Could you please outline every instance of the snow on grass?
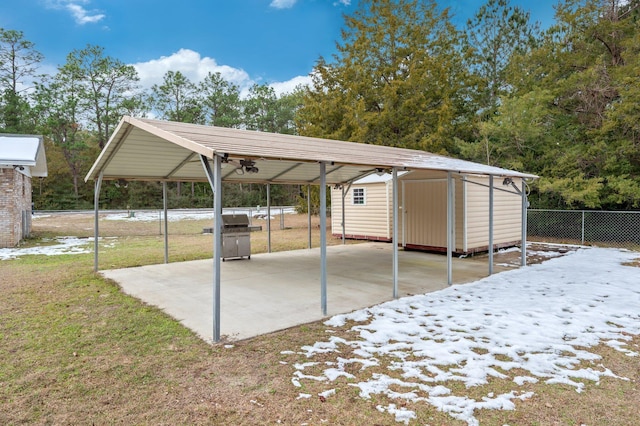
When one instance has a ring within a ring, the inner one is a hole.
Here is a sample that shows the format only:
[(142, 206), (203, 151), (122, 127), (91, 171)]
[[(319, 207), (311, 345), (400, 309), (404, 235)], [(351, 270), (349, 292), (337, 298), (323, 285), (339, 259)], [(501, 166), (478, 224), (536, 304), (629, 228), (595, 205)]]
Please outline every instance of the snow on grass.
[[(293, 383), (310, 380), (328, 384), (342, 376), (349, 378), (348, 384), (358, 388), (363, 399), (382, 394), (392, 401), (410, 401), (419, 409), (420, 404), (428, 404), (470, 425), (479, 424), (473, 413), (479, 409), (514, 410), (514, 401), (530, 398), (533, 394), (518, 389), (526, 383), (566, 384), (574, 387), (578, 393), (584, 390), (586, 380), (596, 382), (603, 376), (623, 379), (600, 363), (599, 356), (588, 349), (603, 343), (630, 356), (639, 356), (625, 345), (631, 336), (640, 333), (640, 268), (622, 265), (639, 257), (638, 253), (615, 249), (593, 248), (578, 248), (565, 256), (553, 258), (543, 263), (501, 273), (470, 284), (452, 286), (442, 291), (404, 298), (332, 318), (324, 324), (334, 327), (350, 326), (348, 339), (335, 336), (301, 348), (309, 363), (297, 363)], [(513, 382), (513, 391), (498, 395), (489, 394), (477, 400), (463, 395), (454, 395), (446, 384), (457, 381), (469, 388), (485, 385), (492, 378)], [(397, 421), (407, 424), (417, 416), (414, 411), (390, 402), (387, 406), (378, 405), (378, 410), (394, 415)], [(317, 355), (333, 355), (335, 359), (316, 366), (312, 360)], [(357, 363), (360, 371), (345, 373), (344, 367)], [(368, 372), (371, 366), (386, 373)], [(314, 374), (303, 374), (304, 369), (312, 370)], [(344, 353), (349, 353), (352, 358), (344, 358)], [(517, 368), (518, 374), (510, 374)]]
[[(0, 249), (0, 260), (16, 259), (28, 255), (45, 255), (49, 256), (69, 254), (75, 254), (90, 253), (93, 248), (89, 245), (93, 242), (93, 238), (79, 238), (72, 236), (57, 237), (53, 240), (43, 239), (45, 245), (23, 248), (4, 248)], [(49, 244), (51, 241), (55, 241), (55, 243)]]
[(318, 392), (318, 396), (326, 399), (327, 398), (333, 395), (335, 395), (336, 391), (335, 389), (329, 389), (329, 390), (319, 393)]
[[(83, 254), (93, 252), (94, 237), (84, 238), (80, 238), (73, 236), (62, 236), (49, 239), (45, 238), (41, 240), (41, 245), (30, 247), (20, 248), (0, 248), (0, 260), (18, 259), (24, 256), (33, 255), (42, 255), (51, 256), (73, 254)], [(104, 248), (110, 248), (115, 246), (117, 237), (100, 237), (101, 245)]]
[(381, 405), (377, 405), (377, 410), (381, 412), (387, 412), (395, 416), (395, 420), (398, 422), (402, 422), (408, 424), (411, 419), (415, 419), (417, 416), (414, 412), (405, 408), (406, 407), (397, 408), (395, 404), (392, 403), (385, 407)]
[[(109, 214), (105, 216), (105, 220), (138, 222), (159, 221), (163, 216), (163, 212), (155, 210), (133, 210), (130, 212), (121, 212)], [(185, 220), (213, 220), (213, 210), (169, 210), (167, 216), (168, 222), (173, 222)], [(260, 218), (265, 218), (267, 211), (264, 207), (259, 210), (252, 208), (244, 208), (224, 209), (222, 214), (245, 214)], [(273, 207), (271, 210), (271, 219), (274, 219), (273, 215), (282, 213), (287, 214), (296, 214), (295, 208), (291, 207)]]

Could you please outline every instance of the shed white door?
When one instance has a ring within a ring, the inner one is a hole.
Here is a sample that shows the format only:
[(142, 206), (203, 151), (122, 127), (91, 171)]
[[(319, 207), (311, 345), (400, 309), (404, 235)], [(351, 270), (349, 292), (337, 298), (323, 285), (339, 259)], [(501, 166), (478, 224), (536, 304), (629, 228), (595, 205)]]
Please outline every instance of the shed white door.
[(407, 181), (403, 182), (403, 206), (405, 218), (404, 241), (406, 245), (415, 245), (427, 248), (442, 248), (447, 246), (447, 184), (446, 180), (437, 179), (435, 180)]

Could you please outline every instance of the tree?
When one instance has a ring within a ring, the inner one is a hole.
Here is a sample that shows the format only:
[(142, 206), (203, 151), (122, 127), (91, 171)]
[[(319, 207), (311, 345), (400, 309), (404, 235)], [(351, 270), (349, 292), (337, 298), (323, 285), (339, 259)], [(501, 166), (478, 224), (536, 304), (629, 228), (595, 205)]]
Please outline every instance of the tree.
[(640, 93), (637, 88), (639, 56), (638, 42), (640, 7), (638, 0), (567, 0), (557, 7), (557, 24), (547, 31), (538, 46), (530, 52), (514, 54), (506, 76), (512, 90), (502, 101), (494, 118), (483, 128), (484, 136), (491, 139), (495, 146), (512, 147), (503, 151), (501, 161), (519, 161), (523, 168), (543, 177), (534, 184), (534, 195), (542, 207), (608, 208), (623, 209), (640, 207), (640, 143), (638, 128)]
[(265, 84), (261, 85), (255, 84), (250, 89), (247, 98), (243, 100), (244, 122), (248, 129), (275, 133), (292, 134), (296, 132), (294, 117), (300, 101), (299, 94), (294, 93), (290, 94), (285, 94), (278, 98), (273, 88)]
[[(206, 121), (202, 99), (198, 91), (198, 87), (179, 71), (168, 71), (163, 78), (163, 84), (152, 86), (149, 101), (151, 108), (159, 114), (161, 118), (172, 121), (200, 124), (205, 124)], [(176, 192), (179, 200), (182, 195), (182, 187), (181, 182), (177, 182), (176, 187)], [(195, 186), (192, 182), (192, 195), (195, 191)]]
[(277, 132), (276, 115), (277, 117), (277, 97), (274, 90), (267, 85), (261, 85), (255, 84), (249, 89), (249, 94), (243, 103), (244, 121), (248, 130), (257, 130), (267, 132)]
[(305, 90), (303, 86), (296, 86), (292, 92), (283, 94), (278, 98), (277, 107), (277, 118), (278, 132), (288, 134), (298, 134), (295, 117), (303, 104)]
[(506, 69), (514, 53), (525, 54), (537, 45), (539, 34), (539, 25), (529, 23), (530, 14), (519, 7), (513, 7), (509, 5), (509, 0), (488, 0), (467, 23), (467, 31), (466, 50), (469, 54), (469, 66), (472, 72), (477, 78), (479, 89), (477, 94), (479, 111), (485, 119), (492, 116), (499, 105), (501, 96), (511, 90), (506, 78)]
[(73, 184), (73, 193), (77, 200), (79, 196), (79, 182), (88, 160), (89, 141), (91, 137), (90, 133), (82, 130), (82, 118), (83, 110), (82, 106), (83, 80), (82, 75), (76, 67), (68, 64), (59, 68), (58, 73), (52, 78), (36, 85), (35, 99), (40, 131), (51, 139), (56, 146), (60, 149), (69, 169)]
[[(292, 134), (296, 133), (294, 118), (296, 109), (299, 103), (299, 96), (294, 93), (277, 96), (273, 88), (265, 84), (261, 85), (255, 84), (250, 88), (248, 96), (242, 101), (243, 111), (243, 122), (247, 129), (273, 133)], [(246, 205), (266, 204), (266, 189), (261, 185), (251, 185), (246, 186), (239, 184), (235, 188), (231, 185), (227, 186), (229, 198), (225, 201), (238, 200)], [(280, 204), (288, 204), (297, 198), (298, 188), (290, 185), (271, 185), (270, 197), (273, 203)]]
[(240, 90), (238, 86), (225, 80), (219, 72), (215, 73), (209, 73), (199, 85), (200, 93), (202, 97), (203, 109), (203, 113), (208, 124), (216, 126), (236, 128), (240, 126), (242, 121), (241, 114), (242, 110), (240, 98)]
[(30, 105), (24, 93), (30, 83), (27, 79), (34, 77), (38, 65), (44, 57), (35, 49), (35, 44), (25, 39), (22, 31), (0, 29), (0, 86), (2, 103), (0, 113), (3, 123), (2, 131), (14, 133), (29, 132), (31, 128), (26, 117)]
[(447, 10), (438, 11), (435, 1), (399, 0), (366, 0), (353, 16), (345, 17), (345, 27), (338, 50), (331, 63), (322, 58), (318, 60), (313, 73), (313, 85), (308, 91), (298, 115), (298, 125), (300, 132), (306, 135), (349, 140), (367, 143), (420, 149), (443, 153), (452, 153), (456, 151), (455, 137), (464, 137), (469, 130), (468, 92), (465, 86), (468, 76), (464, 67), (460, 43), (461, 35), (450, 23)]
[(247, 129), (273, 133), (294, 134), (296, 130), (294, 119), (295, 115), (300, 103), (300, 93), (294, 91), (294, 93), (284, 94), (278, 98), (274, 89), (266, 84), (261, 85), (255, 84), (249, 89), (249, 94), (243, 103), (244, 107), (244, 122)]
[(74, 68), (74, 72), (79, 73), (82, 83), (82, 90), (80, 97), (85, 119), (89, 128), (95, 131), (100, 149), (105, 146), (113, 129), (120, 119), (127, 107), (131, 105), (134, 94), (139, 78), (134, 67), (104, 54), (104, 48), (97, 46), (88, 45), (83, 49), (72, 51), (67, 57), (66, 68)]
[(160, 85), (153, 85), (151, 89), (150, 104), (153, 110), (157, 112), (160, 118), (173, 121), (191, 123), (204, 124), (205, 121), (201, 99), (199, 98), (197, 86), (179, 71), (168, 71), (163, 78), (163, 83)]

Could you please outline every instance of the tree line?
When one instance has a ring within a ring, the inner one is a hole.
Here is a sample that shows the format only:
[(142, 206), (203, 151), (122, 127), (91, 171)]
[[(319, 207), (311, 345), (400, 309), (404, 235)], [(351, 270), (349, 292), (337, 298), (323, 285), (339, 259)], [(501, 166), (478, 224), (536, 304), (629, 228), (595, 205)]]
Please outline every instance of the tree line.
[[(279, 97), (268, 85), (254, 85), (247, 96), (240, 96), (240, 88), (214, 72), (194, 83), (178, 70), (165, 73), (162, 83), (141, 91), (135, 68), (105, 54), (103, 47), (91, 46), (72, 51), (53, 76), (37, 76), (37, 66), (44, 58), (20, 31), (0, 29), (0, 132), (36, 133), (46, 135), (50, 177), (34, 183), (34, 198), (38, 208), (81, 208), (91, 206), (93, 190), (81, 180), (123, 115), (150, 116), (169, 120), (345, 140), (418, 149), (537, 174), (542, 177), (530, 184), (530, 200), (533, 207), (550, 208), (631, 209), (640, 207), (640, 0), (563, 0), (556, 5), (555, 21), (543, 30), (523, 8), (512, 6), (508, 0), (487, 0), (463, 26), (453, 24), (453, 17), (433, 0), (361, 0), (354, 14), (346, 16), (336, 55), (319, 58), (311, 74), (312, 84)], [(134, 182), (127, 186), (110, 184), (103, 190), (104, 203), (111, 207), (159, 207), (161, 193), (158, 184)], [(173, 207), (210, 205), (211, 191), (205, 184), (172, 185), (170, 200)], [(262, 185), (225, 185), (225, 205), (264, 205), (265, 191)], [(273, 186), (274, 205), (295, 203), (301, 188), (294, 186)]]
[[(78, 209), (92, 207), (93, 185), (84, 183), (83, 179), (123, 115), (142, 117), (151, 116), (167, 120), (282, 133), (294, 133), (293, 119), (296, 103), (296, 93), (277, 97), (273, 89), (266, 85), (253, 85), (245, 98), (241, 98), (238, 86), (224, 79), (220, 73), (209, 73), (201, 82), (192, 82), (180, 71), (166, 71), (161, 83), (143, 91), (139, 86), (139, 78), (134, 67), (107, 55), (103, 47), (90, 45), (72, 51), (54, 75), (36, 75), (36, 67), (44, 58), (20, 31), (0, 29), (0, 83), (3, 87), (0, 102), (0, 131), (7, 133), (32, 133), (45, 135), (49, 176), (34, 183), (34, 201), (36, 209)], [(132, 182), (126, 185), (111, 182), (104, 186), (102, 203), (111, 208), (130, 208), (157, 207), (163, 204), (160, 183)], [(206, 184), (192, 183), (188, 185), (179, 183), (170, 187), (170, 207), (202, 207), (211, 205), (211, 191)], [(225, 202), (229, 205), (264, 205), (266, 194), (262, 185), (227, 185)], [(294, 187), (273, 186), (273, 202), (289, 204), (298, 193)]]

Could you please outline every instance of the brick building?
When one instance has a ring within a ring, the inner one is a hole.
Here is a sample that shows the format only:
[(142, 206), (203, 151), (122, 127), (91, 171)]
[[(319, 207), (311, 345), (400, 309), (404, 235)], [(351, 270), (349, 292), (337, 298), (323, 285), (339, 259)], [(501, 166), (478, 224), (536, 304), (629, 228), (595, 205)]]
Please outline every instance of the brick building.
[(32, 177), (47, 177), (46, 157), (42, 137), (33, 135), (18, 135), (0, 134), (0, 248), (16, 246), (21, 240), (29, 235), (31, 230), (32, 198)]

